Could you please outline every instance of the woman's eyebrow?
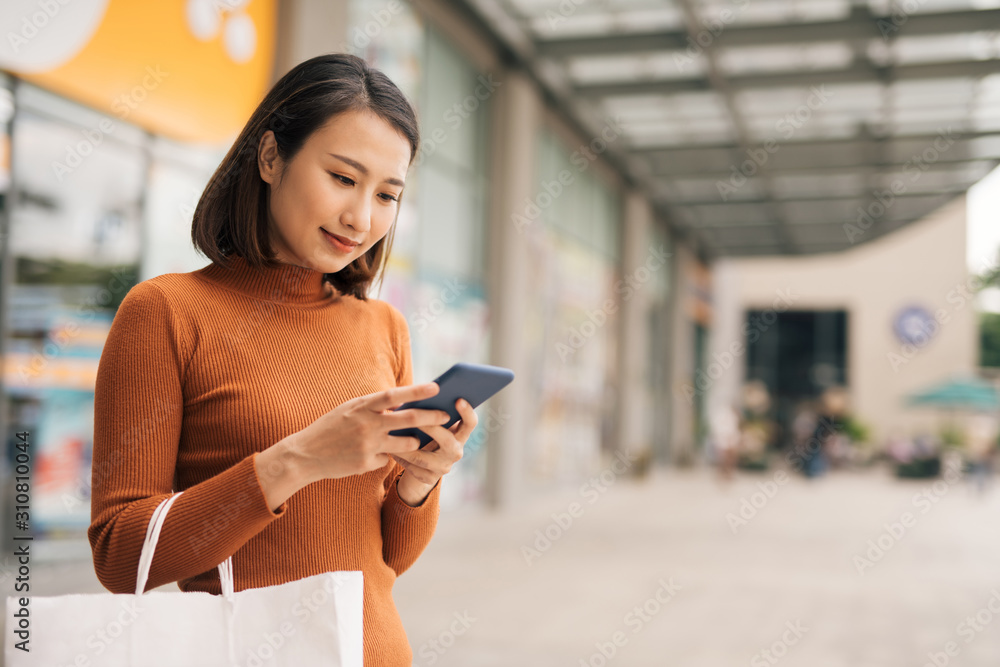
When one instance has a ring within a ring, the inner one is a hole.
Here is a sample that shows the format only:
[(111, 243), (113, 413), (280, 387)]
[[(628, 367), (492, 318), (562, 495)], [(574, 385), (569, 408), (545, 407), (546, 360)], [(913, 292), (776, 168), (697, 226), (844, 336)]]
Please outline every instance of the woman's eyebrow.
[[(365, 175), (369, 175), (369, 171), (366, 166), (348, 157), (332, 153), (328, 154), (344, 162), (353, 167)], [(388, 183), (400, 187), (404, 187), (405, 183), (401, 180), (396, 178), (391, 177), (384, 180)]]

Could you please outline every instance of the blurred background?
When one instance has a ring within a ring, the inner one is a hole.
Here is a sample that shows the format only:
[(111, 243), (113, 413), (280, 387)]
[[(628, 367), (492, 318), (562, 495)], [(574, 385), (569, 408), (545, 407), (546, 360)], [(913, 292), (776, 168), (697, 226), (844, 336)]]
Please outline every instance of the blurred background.
[[(411, 168), (386, 281), (371, 295), (396, 305), (410, 321), (416, 381), (428, 381), (457, 360), (514, 368), (517, 381), (483, 407), (463, 459), (442, 483), (442, 515), (434, 541), (395, 589), (418, 665), (801, 665), (816, 666), (997, 665), (1000, 658), (1000, 495), (992, 485), (1000, 405), (1000, 0), (160, 0), (6, 0), (0, 7), (0, 329), (4, 455), (0, 537), (12, 545), (14, 433), (32, 433), (33, 593), (100, 592), (87, 544), (94, 382), (101, 349), (118, 304), (136, 281), (206, 265), (189, 242), (192, 211), (208, 178), (267, 89), (294, 64), (323, 52), (350, 51), (384, 71), (416, 105), (423, 146)], [(0, 583), (13, 593), (12, 548), (5, 548)]]

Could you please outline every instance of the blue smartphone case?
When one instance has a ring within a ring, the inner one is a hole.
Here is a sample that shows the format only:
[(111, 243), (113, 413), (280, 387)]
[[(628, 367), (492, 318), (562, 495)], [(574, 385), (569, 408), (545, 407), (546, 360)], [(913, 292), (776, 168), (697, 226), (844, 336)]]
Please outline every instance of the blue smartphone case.
[[(433, 381), (441, 387), (437, 395), (426, 399), (402, 404), (393, 411), (410, 408), (433, 409), (446, 411), (451, 417), (445, 428), (449, 428), (461, 419), (454, 403), (460, 398), (466, 399), (474, 409), (515, 379), (514, 374), (510, 369), (488, 365), (465, 363), (457, 363)], [(389, 435), (418, 437), (421, 449), (434, 439), (417, 427), (389, 431)]]

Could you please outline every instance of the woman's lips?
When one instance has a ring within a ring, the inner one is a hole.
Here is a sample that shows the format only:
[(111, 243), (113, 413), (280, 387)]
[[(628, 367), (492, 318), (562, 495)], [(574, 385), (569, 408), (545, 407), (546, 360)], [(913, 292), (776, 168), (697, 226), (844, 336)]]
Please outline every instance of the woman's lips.
[(349, 240), (334, 234), (332, 234), (321, 228), (321, 230), (332, 246), (342, 252), (349, 252), (354, 250), (359, 244), (353, 242)]

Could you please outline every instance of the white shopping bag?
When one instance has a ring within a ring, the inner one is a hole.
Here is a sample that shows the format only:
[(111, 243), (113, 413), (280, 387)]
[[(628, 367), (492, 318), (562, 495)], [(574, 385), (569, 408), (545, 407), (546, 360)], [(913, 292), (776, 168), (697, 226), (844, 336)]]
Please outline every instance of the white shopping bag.
[[(176, 493), (159, 505), (151, 518), (140, 559), (135, 594), (88, 594), (29, 598), (26, 634), (17, 636), (22, 617), (15, 616), (22, 608), (18, 597), (7, 597), (7, 631), (5, 635), (5, 664), (9, 667), (266, 667), (288, 666), (361, 667), (363, 663), (363, 573), (359, 571), (329, 572), (270, 587), (233, 592), (231, 557), (218, 566), (224, 595), (218, 596), (203, 592), (168, 593), (155, 591), (143, 594), (158, 537), (169, 507), (182, 493)], [(16, 647), (26, 635), (29, 640), (26, 652)]]

